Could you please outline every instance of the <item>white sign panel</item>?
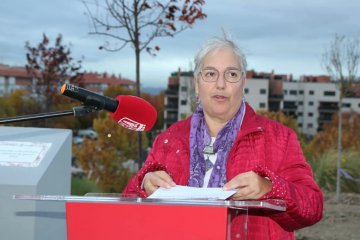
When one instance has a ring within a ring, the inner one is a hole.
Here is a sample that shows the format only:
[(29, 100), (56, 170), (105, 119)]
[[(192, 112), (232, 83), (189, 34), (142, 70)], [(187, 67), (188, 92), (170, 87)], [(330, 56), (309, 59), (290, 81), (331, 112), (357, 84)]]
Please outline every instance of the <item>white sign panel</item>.
[(37, 167), (40, 163), (51, 146), (51, 143), (28, 142), (8, 141), (0, 141), (0, 166), (6, 166), (29, 167)]

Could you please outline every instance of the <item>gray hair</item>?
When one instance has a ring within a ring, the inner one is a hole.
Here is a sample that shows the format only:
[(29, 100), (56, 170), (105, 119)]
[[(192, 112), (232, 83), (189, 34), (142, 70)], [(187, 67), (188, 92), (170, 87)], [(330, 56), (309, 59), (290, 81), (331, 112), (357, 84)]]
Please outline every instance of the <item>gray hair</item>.
[(201, 70), (204, 58), (206, 57), (206, 55), (213, 51), (225, 48), (230, 48), (234, 53), (237, 56), (241, 71), (246, 72), (247, 63), (245, 55), (235, 43), (235, 42), (230, 39), (226, 36), (222, 37), (214, 37), (207, 40), (197, 53), (194, 60), (195, 64), (194, 74), (195, 78), (198, 75)]

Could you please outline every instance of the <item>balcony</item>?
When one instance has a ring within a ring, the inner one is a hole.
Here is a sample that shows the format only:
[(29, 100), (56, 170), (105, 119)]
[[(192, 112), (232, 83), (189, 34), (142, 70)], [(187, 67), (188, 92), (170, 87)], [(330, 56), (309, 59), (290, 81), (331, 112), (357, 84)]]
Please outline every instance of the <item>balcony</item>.
[(176, 104), (166, 104), (165, 107), (166, 110), (173, 110), (177, 111), (178, 109), (178, 105)]
[(174, 90), (169, 89), (165, 90), (165, 92), (164, 92), (166, 96), (178, 96), (178, 90)]
[(338, 108), (338, 103), (336, 102), (321, 102), (319, 103), (318, 112), (321, 113), (334, 113), (338, 111), (339, 107)]

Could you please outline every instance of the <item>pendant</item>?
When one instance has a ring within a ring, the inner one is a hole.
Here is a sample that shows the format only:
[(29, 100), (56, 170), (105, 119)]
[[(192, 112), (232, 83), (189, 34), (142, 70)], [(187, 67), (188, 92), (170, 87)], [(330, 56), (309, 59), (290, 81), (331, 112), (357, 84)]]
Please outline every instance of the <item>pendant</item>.
[(213, 165), (214, 166), (212, 162), (210, 160), (208, 155), (206, 161), (205, 159), (205, 164), (206, 172), (210, 170), (212, 167), (213, 169)]
[(213, 147), (214, 146), (205, 146), (203, 152), (205, 154), (211, 155), (214, 154)]

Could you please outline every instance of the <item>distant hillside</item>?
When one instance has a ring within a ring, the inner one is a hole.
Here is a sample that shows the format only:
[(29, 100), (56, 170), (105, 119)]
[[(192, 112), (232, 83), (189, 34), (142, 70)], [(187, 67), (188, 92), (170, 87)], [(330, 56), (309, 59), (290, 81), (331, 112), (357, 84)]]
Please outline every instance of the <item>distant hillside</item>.
[(165, 90), (164, 88), (148, 87), (143, 87), (142, 89), (141, 87), (141, 92), (146, 93), (153, 95), (158, 95), (160, 92)]

